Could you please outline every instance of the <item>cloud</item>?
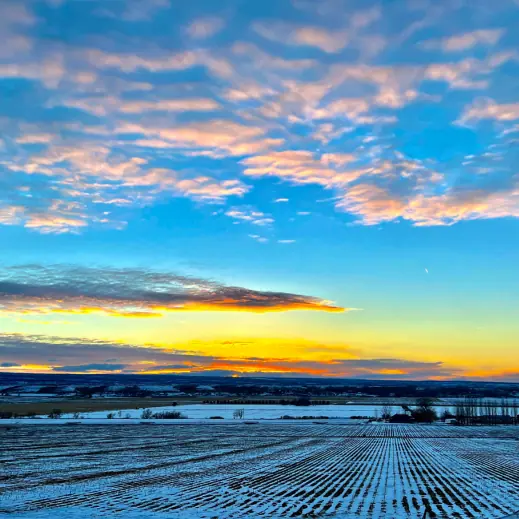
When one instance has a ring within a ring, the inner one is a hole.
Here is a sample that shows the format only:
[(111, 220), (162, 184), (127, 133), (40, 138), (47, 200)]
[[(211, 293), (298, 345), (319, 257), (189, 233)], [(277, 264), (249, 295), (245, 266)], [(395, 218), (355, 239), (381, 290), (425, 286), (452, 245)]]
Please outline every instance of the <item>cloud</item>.
[(231, 180), (217, 181), (208, 177), (195, 177), (197, 178), (180, 180), (175, 185), (175, 189), (184, 194), (199, 200), (222, 201), (231, 196), (243, 196), (250, 188), (239, 180)]
[(147, 0), (143, 2), (139, 0), (125, 0), (125, 2), (103, 3), (101, 8), (96, 9), (97, 16), (119, 19), (129, 22), (138, 22), (151, 20), (159, 11), (170, 8), (170, 0)]
[[(124, 229), (138, 210), (180, 196), (202, 203), (229, 204), (222, 212), (236, 208), (236, 197), (247, 199), (261, 183), (281, 179), (294, 186), (315, 185), (334, 192), (330, 200), (360, 223), (405, 220), (417, 225), (445, 225), (466, 219), (516, 216), (514, 143), (500, 150), (494, 161), (482, 154), (470, 164), (461, 157), (475, 152), (462, 132), (473, 132), (482, 146), (495, 145), (500, 136), (477, 121), (490, 120), (505, 125), (516, 120), (517, 102), (513, 82), (519, 61), (517, 50), (508, 43), (513, 36), (505, 5), (485, 18), (485, 27), (470, 31), (457, 10), (442, 6), (402, 9), (381, 4), (360, 10), (336, 0), (313, 2), (294, 0), (282, 14), (276, 9), (244, 13), (238, 28), (235, 19), (188, 11), (186, 16), (173, 17), (175, 7), (169, 0), (129, 1), (113, 3), (86, 2), (83, 25), (73, 40), (42, 38), (40, 28), (61, 22), (66, 3), (57, 3), (50, 11), (35, 8), (31, 2), (5, 1), (0, 4), (0, 31), (6, 40), (0, 51), (0, 76), (10, 102), (0, 123), (0, 223), (43, 233), (82, 233), (87, 227)], [(424, 169), (412, 173), (387, 154), (408, 149), (405, 137), (412, 127), (418, 143), (428, 142), (427, 128), (453, 131), (452, 161), (443, 161), (436, 146), (420, 146)], [(426, 27), (428, 40), (421, 45), (447, 54), (416, 54), (416, 42)], [(458, 30), (446, 36), (441, 21), (448, 18)], [(420, 124), (411, 113), (430, 113)], [(95, 30), (102, 16), (103, 38)], [(162, 17), (174, 24), (166, 30)], [(482, 14), (475, 6), (474, 21)], [(486, 170), (487, 182), (478, 178)], [(473, 95), (490, 96), (481, 101)], [(169, 38), (172, 29), (180, 36)]]
[(67, 366), (63, 366), (53, 367), (53, 371), (59, 372), (76, 373), (101, 372), (119, 372), (123, 370), (126, 366), (126, 364), (98, 363), (88, 364)]
[(444, 194), (427, 196), (418, 192), (413, 192), (407, 195), (391, 191), (375, 184), (357, 184), (347, 191), (341, 200), (337, 204), (338, 208), (360, 216), (362, 224), (371, 225), (401, 219), (409, 221), (416, 226), (426, 226), (449, 225), (466, 220), (472, 220), (498, 218), (509, 216), (519, 217), (519, 185), (500, 189), (493, 192), (482, 189), (463, 190), (449, 189)]
[(504, 122), (516, 121), (519, 120), (519, 103), (498, 104), (494, 100), (486, 98), (480, 98), (475, 101), (465, 109), (459, 120), (459, 123), (464, 124), (485, 119), (489, 119)]
[[(246, 338), (205, 342), (195, 341), (180, 345), (168, 344), (160, 345), (134, 344), (75, 337), (0, 333), (0, 358), (10, 359), (4, 371), (25, 372), (72, 372), (121, 371), (125, 373), (189, 373), (195, 375), (229, 376), (235, 374), (242, 376), (329, 377), (368, 379), (404, 379), (413, 380), (436, 379), (481, 379), (501, 381), (517, 380), (517, 373), (512, 371), (482, 370), (446, 364), (440, 360), (425, 361), (393, 357), (369, 357), (343, 344), (330, 344), (301, 340), (292, 341), (273, 339), (268, 339), (269, 351), (275, 352), (279, 351), (290, 352), (290, 356), (247, 355), (248, 348), (256, 343), (257, 339)], [(211, 355), (202, 352), (213, 351), (215, 346), (234, 353), (240, 350), (245, 355)], [(306, 360), (309, 355), (318, 355), (318, 359)]]
[(141, 101), (125, 102), (121, 104), (120, 111), (124, 113), (131, 114), (147, 113), (155, 111), (176, 112), (198, 111), (202, 112), (209, 111), (213, 111), (221, 107), (214, 99), (200, 98), (163, 99), (156, 101)]
[(337, 203), (337, 207), (351, 213), (361, 216), (363, 224), (372, 225), (384, 221), (391, 221), (403, 216), (406, 206), (405, 201), (389, 192), (388, 190), (375, 184), (360, 183), (348, 189), (342, 199)]
[(493, 192), (482, 189), (458, 191), (452, 190), (445, 195), (426, 197), (418, 197), (412, 200), (404, 217), (414, 221), (415, 225), (451, 225), (460, 221), (509, 217), (519, 217), (519, 184), (508, 189), (504, 188)]
[(336, 53), (345, 47), (348, 43), (350, 39), (348, 31), (334, 30), (313, 26), (296, 26), (281, 22), (258, 22), (253, 25), (253, 29), (263, 37), (269, 40), (281, 43), (287, 43), (291, 45), (316, 47), (327, 53)]
[[(300, 352), (325, 352), (329, 360), (307, 360), (295, 357), (221, 356), (209, 355), (198, 352), (175, 348), (171, 345), (159, 346), (119, 343), (81, 338), (15, 334), (0, 334), (0, 356), (16, 359), (18, 366), (11, 368), (21, 371), (74, 372), (122, 371), (126, 373), (181, 373), (225, 375), (312, 376), (351, 378), (403, 378), (414, 379), (451, 377), (461, 374), (462, 370), (447, 366), (440, 361), (428, 362), (394, 358), (369, 358), (353, 357), (348, 346), (330, 345), (302, 341)], [(250, 339), (231, 341), (224, 341), (236, 351), (236, 347), (249, 345)], [(60, 363), (47, 361), (51, 356), (60, 359)], [(207, 344), (199, 343), (190, 345), (205, 349)], [(282, 351), (284, 342), (280, 341), (277, 349)], [(106, 362), (110, 356), (118, 362)], [(349, 358), (333, 357), (341, 354)]]
[(268, 215), (264, 214), (264, 213), (253, 208), (247, 207), (232, 207), (225, 212), (226, 215), (238, 221), (245, 222), (255, 225), (260, 226), (266, 226), (270, 225), (274, 223), (274, 219)]
[(143, 362), (152, 363), (170, 364), (174, 362), (183, 362), (192, 365), (205, 361), (209, 363), (213, 357), (196, 354), (191, 351), (180, 350), (171, 346), (163, 347), (140, 344), (132, 344), (77, 337), (61, 337), (44, 335), (0, 333), (0, 357), (5, 358), (16, 359), (18, 362), (12, 362), (22, 366), (30, 364), (44, 366), (48, 370), (53, 369), (53, 365), (48, 365), (51, 358), (57, 367), (64, 365), (73, 365), (119, 363), (133, 366), (136, 371), (142, 369)]
[(268, 238), (255, 234), (249, 234), (248, 236), (259, 243), (266, 243), (269, 241)]
[(467, 50), (477, 46), (492, 46), (497, 44), (502, 37), (505, 31), (502, 29), (481, 29), (479, 30), (463, 33), (438, 40), (429, 40), (423, 43), (423, 47), (427, 49), (435, 49), (439, 48), (446, 52), (458, 52)]
[(50, 89), (56, 89), (60, 84), (66, 73), (63, 62), (62, 57), (58, 55), (50, 55), (42, 61), (34, 62), (28, 62), (12, 64), (0, 64), (0, 77), (7, 79), (15, 79), (22, 78), (41, 81), (44, 86)]
[(241, 161), (245, 167), (244, 174), (252, 177), (275, 176), (297, 184), (318, 184), (328, 187), (348, 182), (353, 180), (363, 173), (353, 170), (345, 171), (341, 167), (355, 160), (354, 156), (350, 154), (326, 154), (318, 156), (310, 151), (302, 150), (272, 152), (265, 155), (256, 155)]
[[(320, 66), (318, 61), (309, 58), (299, 59), (290, 59), (270, 54), (264, 50), (250, 42), (236, 42), (231, 49), (232, 56), (244, 59), (251, 60), (255, 65), (256, 74), (247, 80), (251, 81), (257, 78), (257, 73), (266, 70), (269, 74), (273, 71), (298, 72)], [(261, 88), (268, 89), (268, 85)], [(243, 82), (243, 77), (240, 83), (240, 87)]]
[(25, 3), (13, 0), (5, 0), (0, 5), (0, 34), (2, 34), (2, 46), (0, 50), (0, 60), (22, 54), (22, 55), (31, 51), (33, 47), (33, 42), (29, 34), (30, 29), (37, 23), (37, 19)]
[(317, 310), (331, 312), (342, 312), (346, 309), (316, 297), (280, 292), (258, 291), (240, 287), (227, 286), (211, 281), (161, 272), (133, 269), (102, 269), (60, 266), (27, 266), (2, 268), (0, 279), (0, 312), (7, 313), (36, 314), (40, 313), (77, 314), (103, 314), (109, 316), (132, 317), (152, 317), (169, 312), (184, 311), (233, 311), (266, 312), (296, 310)]
[[(80, 96), (73, 96), (62, 100), (59, 104), (66, 107), (77, 109), (82, 111), (99, 117), (118, 114), (124, 116), (128, 116), (145, 113), (152, 114), (155, 112), (174, 113), (195, 112), (211, 112), (220, 109), (221, 105), (215, 99), (200, 97), (187, 97), (179, 93), (178, 97), (172, 98), (167, 97), (154, 99), (146, 90), (142, 90), (146, 93), (147, 100), (142, 98), (129, 100), (121, 98), (115, 95), (108, 95), (100, 96), (98, 92), (81, 94)], [(128, 85), (128, 89), (133, 89), (138, 90), (137, 85), (132, 86)], [(121, 89), (123, 85), (119, 85)]]
[(356, 156), (348, 154), (324, 154), (319, 157), (308, 151), (276, 152), (244, 159), (244, 174), (252, 176), (275, 176), (295, 184), (317, 184), (336, 192), (335, 204), (338, 209), (358, 217), (357, 223), (370, 225), (398, 220), (406, 220), (417, 226), (450, 225), (463, 220), (485, 219), (519, 215), (517, 207), (519, 186), (516, 180), (501, 184), (491, 182), (489, 174), (477, 184), (477, 178), (469, 185), (448, 186), (445, 182), (445, 176), (424, 162), (410, 159), (397, 152), (378, 161), (369, 167), (358, 168)]
[(195, 20), (190, 24), (186, 30), (187, 34), (192, 38), (197, 39), (204, 39), (209, 38), (213, 36), (222, 30), (224, 26), (224, 22), (221, 18), (213, 17), (206, 18), (200, 18)]
[(194, 67), (199, 61), (199, 57), (195, 52), (191, 51), (180, 52), (177, 54), (173, 54), (161, 56), (151, 55), (149, 56), (132, 53), (115, 53), (99, 50), (101, 49), (89, 49), (84, 52), (84, 57), (89, 63), (97, 68), (104, 69), (118, 69), (126, 73), (133, 72), (140, 70), (146, 70), (152, 72), (181, 70), (185, 70)]
[(19, 137), (15, 140), (19, 144), (48, 144), (53, 140), (55, 136), (50, 133), (34, 133), (32, 134), (26, 134)]
[(18, 367), (22, 366), (20, 364), (12, 362), (2, 362), (4, 363), (0, 363), (0, 367), (3, 368), (7, 368)]
[[(160, 139), (160, 141), (153, 140), (148, 142), (149, 146), (191, 150), (189, 153), (217, 157), (248, 155), (264, 151), (277, 146), (283, 143), (282, 139), (267, 138), (267, 129), (228, 120), (214, 119), (209, 121), (195, 122), (181, 126), (172, 127), (171, 125), (152, 120), (136, 123), (128, 122), (120, 124), (116, 131), (120, 134), (140, 134), (147, 138)], [(134, 142), (144, 147), (148, 141), (141, 139)]]
[[(89, 225), (95, 225), (119, 228), (125, 225), (124, 220), (114, 214), (114, 208), (149, 205), (165, 193), (176, 196), (185, 196), (200, 202), (221, 203), (228, 197), (241, 197), (250, 190), (250, 186), (235, 178), (214, 178), (208, 175), (195, 174), (191, 171), (176, 171), (165, 168), (156, 168), (149, 166), (147, 158), (135, 157), (126, 158), (123, 154), (113, 152), (110, 147), (102, 144), (81, 144), (74, 146), (53, 143), (44, 150), (30, 155), (22, 154), (23, 160), (7, 164), (11, 174), (3, 194), (10, 202), (0, 209), (0, 225), (20, 225), (45, 233), (79, 232)], [(31, 181), (29, 177), (45, 178), (43, 186)], [(138, 142), (142, 147), (147, 142)]]
[(47, 207), (43, 208), (38, 206), (32, 207), (26, 207), (22, 205), (15, 205), (0, 207), (0, 225), (23, 225), (29, 229), (36, 229), (41, 233), (47, 234), (52, 233), (77, 232), (81, 229), (87, 226), (87, 217), (81, 205), (73, 202), (69, 203), (58, 200), (49, 200)]
[(502, 52), (493, 54), (483, 60), (472, 58), (468, 58), (457, 62), (447, 63), (434, 63), (427, 66), (424, 72), (424, 79), (435, 81), (442, 81), (448, 83), (451, 88), (456, 89), (486, 89), (489, 85), (488, 77), (497, 69), (508, 62), (517, 60), (518, 56), (516, 52)]

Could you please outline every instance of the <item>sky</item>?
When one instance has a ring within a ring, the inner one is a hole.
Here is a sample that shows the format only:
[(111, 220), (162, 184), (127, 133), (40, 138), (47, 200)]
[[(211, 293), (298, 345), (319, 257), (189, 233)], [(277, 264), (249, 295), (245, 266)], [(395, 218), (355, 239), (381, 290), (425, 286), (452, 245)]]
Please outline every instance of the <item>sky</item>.
[(0, 370), (7, 372), (72, 373), (177, 373), (407, 379), (478, 379), (519, 382), (519, 0), (264, 0), (260, 2), (244, 0), (1, 0), (0, 11)]

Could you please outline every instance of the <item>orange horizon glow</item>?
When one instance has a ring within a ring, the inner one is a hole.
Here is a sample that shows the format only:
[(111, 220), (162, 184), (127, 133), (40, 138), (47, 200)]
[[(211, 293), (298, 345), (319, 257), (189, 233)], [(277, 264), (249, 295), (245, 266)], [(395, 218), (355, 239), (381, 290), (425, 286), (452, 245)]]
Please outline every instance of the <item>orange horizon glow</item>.
[[(236, 358), (212, 360), (203, 365), (187, 365), (176, 369), (164, 367), (153, 361), (141, 361), (129, 365), (123, 369), (113, 369), (109, 370), (97, 369), (63, 371), (63, 365), (41, 364), (26, 364), (0, 368), (0, 372), (13, 373), (36, 373), (41, 372), (57, 374), (125, 374), (159, 375), (164, 374), (210, 374), (214, 372), (225, 371), (229, 372), (231, 376), (274, 374), (292, 375), (300, 377), (345, 378), (363, 378), (368, 379), (374, 376), (388, 376), (397, 380), (400, 376), (408, 380), (420, 380), (424, 377), (414, 376), (413, 369), (377, 369), (371, 368), (358, 372), (346, 369), (333, 371), (333, 366), (340, 366), (340, 361), (314, 361), (318, 365), (313, 367), (299, 366), (297, 359), (273, 359), (269, 358), (252, 360)], [(461, 378), (466, 380), (477, 379), (501, 379), (505, 381), (516, 374), (509, 370), (476, 371), (466, 370), (459, 366), (449, 366), (458, 372), (456, 377), (438, 374), (431, 374), (428, 379), (437, 381)], [(59, 367), (59, 371), (54, 370)]]

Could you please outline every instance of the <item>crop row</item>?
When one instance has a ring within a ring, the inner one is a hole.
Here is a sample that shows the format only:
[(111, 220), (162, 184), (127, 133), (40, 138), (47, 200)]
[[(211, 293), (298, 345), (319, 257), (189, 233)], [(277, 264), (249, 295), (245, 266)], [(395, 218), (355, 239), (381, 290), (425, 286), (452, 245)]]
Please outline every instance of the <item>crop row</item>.
[(514, 428), (395, 425), (344, 426), (337, 424), (261, 424), (256, 425), (106, 426), (40, 426), (0, 429), (0, 438), (3, 448), (0, 454), (0, 513), (80, 512), (81, 517), (105, 517), (126, 512), (141, 512), (147, 517), (252, 517), (316, 517), (324, 515), (364, 519), (389, 517), (420, 518), (426, 510), (431, 518), (498, 518), (519, 509), (519, 441)]

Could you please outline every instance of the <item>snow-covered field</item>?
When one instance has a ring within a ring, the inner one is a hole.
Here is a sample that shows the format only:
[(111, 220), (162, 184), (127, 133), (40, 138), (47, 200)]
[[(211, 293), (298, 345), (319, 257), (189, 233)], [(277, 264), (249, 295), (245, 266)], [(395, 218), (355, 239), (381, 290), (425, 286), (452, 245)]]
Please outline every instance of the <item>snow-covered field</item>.
[[(166, 411), (179, 411), (188, 419), (209, 419), (216, 416), (232, 420), (234, 411), (244, 409), (244, 419), (263, 419), (267, 420), (278, 419), (286, 415), (294, 417), (311, 416), (322, 416), (330, 418), (350, 418), (354, 416), (381, 417), (383, 406), (362, 404), (363, 405), (316, 405), (300, 407), (291, 405), (246, 405), (224, 404), (220, 405), (214, 404), (190, 404), (186, 405), (155, 407), (151, 408), (152, 413), (158, 413)], [(119, 415), (117, 411), (98, 411), (81, 413), (81, 417), (86, 419), (91, 418), (99, 419), (106, 418), (108, 413), (114, 413), (115, 417), (140, 418), (144, 408), (138, 409), (122, 409)], [(395, 406), (391, 408), (393, 413), (402, 412), (401, 407)], [(63, 414), (63, 418), (72, 419), (73, 414)], [(445, 408), (436, 406), (436, 411), (440, 414)]]
[[(151, 409), (154, 414), (166, 411), (179, 411), (187, 418), (194, 419), (208, 419), (214, 416), (219, 416), (225, 419), (232, 419), (235, 410), (244, 409), (244, 419), (278, 419), (285, 415), (296, 417), (307, 416), (325, 416), (331, 418), (350, 418), (354, 416), (368, 416), (373, 417), (381, 414), (381, 406), (365, 405), (320, 405), (300, 407), (291, 405), (239, 405), (229, 404), (223, 405), (211, 404), (191, 404), (187, 405), (156, 407)], [(140, 418), (144, 409), (126, 409), (121, 411), (122, 417), (129, 415), (130, 418)], [(97, 411), (80, 414), (85, 418), (106, 418), (108, 411)], [(72, 418), (72, 414), (65, 414), (63, 418)], [(398, 412), (398, 408), (394, 406), (394, 412)]]
[(197, 424), (187, 421), (176, 425), (42, 425), (0, 426), (0, 515), (19, 518), (93, 519), (98, 518), (163, 519), (321, 517), (372, 519), (421, 518), (428, 509), (430, 518), (500, 518), (519, 510), (519, 427), (460, 427), (380, 424), (362, 425), (263, 422), (248, 425), (244, 423)]

